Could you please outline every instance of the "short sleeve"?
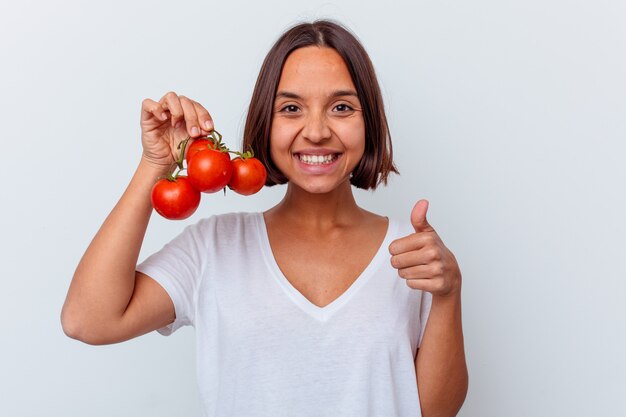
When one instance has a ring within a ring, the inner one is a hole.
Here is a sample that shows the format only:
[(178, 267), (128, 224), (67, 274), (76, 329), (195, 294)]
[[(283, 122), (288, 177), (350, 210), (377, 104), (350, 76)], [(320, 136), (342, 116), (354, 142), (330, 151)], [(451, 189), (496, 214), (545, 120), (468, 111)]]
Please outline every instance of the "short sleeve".
[(417, 347), (419, 348), (421, 345), (423, 337), (426, 327), (431, 307), (432, 303), (432, 294), (426, 291), (422, 291), (420, 306), (420, 330), (419, 334)]
[(201, 220), (197, 223), (186, 227), (180, 234), (158, 251), (151, 255), (137, 266), (136, 270), (150, 277), (160, 284), (170, 297), (174, 305), (176, 318), (174, 322), (157, 330), (161, 335), (168, 336), (181, 327), (194, 324), (197, 293), (202, 276), (206, 251), (206, 241), (207, 229), (213, 220), (209, 218)]

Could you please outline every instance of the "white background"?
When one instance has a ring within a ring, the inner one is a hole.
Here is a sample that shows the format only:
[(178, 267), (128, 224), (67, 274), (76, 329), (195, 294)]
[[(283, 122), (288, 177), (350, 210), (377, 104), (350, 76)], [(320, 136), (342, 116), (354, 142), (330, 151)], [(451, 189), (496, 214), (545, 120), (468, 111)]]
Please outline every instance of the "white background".
[[(58, 318), (73, 271), (87, 245), (129, 181), (140, 156), (139, 110), (143, 97), (159, 98), (169, 89), (190, 96), (208, 107), (228, 145), (238, 148), (251, 91), (265, 53), (283, 30), (302, 19), (329, 17), (342, 21), (359, 36), (373, 59), (384, 92), (400, 176), (374, 193), (358, 191), (357, 200), (366, 208), (388, 216), (407, 217), (418, 198), (430, 199), (429, 220), (458, 257), (463, 273), (463, 316), (471, 387), (460, 417), (625, 416), (626, 328), (626, 220), (626, 146), (626, 5), (623, 1), (507, 0), (382, 2), (324, 1), (201, 2), (197, 1), (56, 2), (3, 0), (0, 7), (0, 103), (3, 177), (1, 191), (0, 387), (2, 416), (200, 416), (195, 384), (193, 328), (185, 328), (168, 338), (153, 333), (122, 344), (93, 347), (65, 337)], [(186, 222), (168, 222), (154, 215), (147, 234), (141, 258), (159, 248), (189, 223), (214, 213), (265, 210), (280, 200), (285, 188), (275, 186), (251, 197), (204, 195), (199, 211)]]

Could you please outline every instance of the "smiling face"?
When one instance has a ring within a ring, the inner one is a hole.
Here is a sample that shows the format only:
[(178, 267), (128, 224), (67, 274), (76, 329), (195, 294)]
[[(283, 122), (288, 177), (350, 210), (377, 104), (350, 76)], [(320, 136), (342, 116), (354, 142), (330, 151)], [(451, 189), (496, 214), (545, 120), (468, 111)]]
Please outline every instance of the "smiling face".
[(270, 144), (270, 153), (273, 162), (288, 179), (290, 183), (312, 193), (330, 192), (346, 182), (349, 186), (350, 175), (364, 154), (365, 142), (365, 127), (360, 103), (348, 69), (342, 58), (333, 48), (311, 46), (294, 50), (285, 62), (277, 90), (273, 111)]

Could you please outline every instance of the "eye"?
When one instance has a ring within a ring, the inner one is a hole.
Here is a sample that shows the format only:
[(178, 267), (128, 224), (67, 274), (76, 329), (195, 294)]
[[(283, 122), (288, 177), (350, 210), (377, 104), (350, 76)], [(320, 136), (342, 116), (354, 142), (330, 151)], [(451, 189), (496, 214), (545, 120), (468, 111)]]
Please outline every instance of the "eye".
[(292, 104), (284, 106), (280, 111), (282, 112), (289, 113), (294, 113), (298, 111), (300, 111), (299, 110), (298, 106)]
[(350, 106), (344, 103), (340, 104), (338, 104), (334, 109), (339, 112), (345, 112), (353, 110), (354, 109)]

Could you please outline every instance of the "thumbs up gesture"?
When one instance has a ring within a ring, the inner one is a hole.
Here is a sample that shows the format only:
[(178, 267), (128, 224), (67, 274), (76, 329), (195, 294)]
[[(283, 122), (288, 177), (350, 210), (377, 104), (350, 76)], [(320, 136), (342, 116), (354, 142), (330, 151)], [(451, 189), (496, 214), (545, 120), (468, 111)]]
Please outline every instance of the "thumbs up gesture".
[(438, 296), (448, 296), (460, 292), (461, 286), (461, 274), (456, 260), (453, 254), (444, 244), (426, 218), (426, 214), (429, 206), (428, 200), (419, 200), (411, 211), (411, 222), (416, 232), (405, 237), (394, 240), (388, 248), (391, 255), (391, 265), (398, 270), (399, 276), (404, 279), (410, 288), (423, 290)]

